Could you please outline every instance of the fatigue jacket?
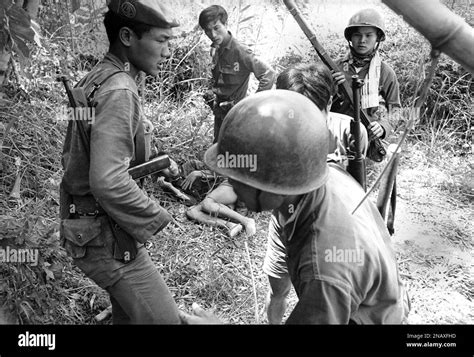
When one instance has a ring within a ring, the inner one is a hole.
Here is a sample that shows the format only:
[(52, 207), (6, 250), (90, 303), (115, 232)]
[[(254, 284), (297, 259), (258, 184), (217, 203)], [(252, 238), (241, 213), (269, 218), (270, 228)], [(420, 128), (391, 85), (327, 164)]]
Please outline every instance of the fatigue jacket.
[[(105, 82), (95, 94), (95, 123), (86, 124), (90, 139), (90, 159), (74, 122), (69, 123), (62, 156), (64, 174), (61, 186), (65, 193), (72, 196), (93, 196), (108, 215), (123, 229), (139, 242), (144, 242), (161, 229), (172, 219), (169, 213), (146, 195), (126, 171), (137, 155), (134, 140), (142, 114), (142, 110), (135, 81), (126, 71), (113, 76)], [(86, 88), (86, 93), (90, 92), (93, 83), (99, 84), (113, 72), (124, 71), (124, 62), (109, 52), (100, 63), (76, 86)]]
[(271, 89), (274, 83), (276, 74), (272, 68), (256, 57), (250, 49), (240, 43), (231, 35), (229, 42), (224, 46), (220, 46), (215, 52), (213, 59), (214, 66), (212, 70), (213, 80), (213, 90), (217, 97), (217, 102), (232, 101), (236, 104), (246, 96), (249, 83), (250, 74), (253, 73), (260, 83), (257, 92)]
[(272, 219), (276, 223), (276, 233), (286, 248), (288, 270), (299, 301), (286, 323), (317, 324), (347, 324), (352, 321), (358, 324), (401, 324), (407, 313), (406, 294), (400, 279), (395, 255), (388, 232), (382, 219), (375, 206), (368, 199), (353, 216), (351, 213), (365, 193), (354, 179), (340, 168), (330, 165), (328, 182), (319, 189), (301, 197), (293, 214), (285, 221), (280, 211), (274, 211)]
[[(386, 63), (382, 61), (379, 85), (379, 93), (383, 100), (380, 104), (384, 104), (387, 109), (391, 106), (392, 107), (397, 108), (401, 107), (399, 84), (394, 70)], [(384, 128), (385, 132), (384, 138), (389, 136), (393, 130), (393, 128), (384, 112), (383, 114), (378, 107), (366, 109), (370, 121), (377, 121)], [(348, 83), (352, 83), (352, 76), (357, 75), (363, 79), (365, 78), (369, 68), (369, 64), (367, 64), (358, 74), (353, 65), (346, 59), (342, 59), (336, 62), (343, 72)], [(331, 111), (347, 115), (353, 117), (354, 113), (348, 100), (342, 97), (334, 99)]]

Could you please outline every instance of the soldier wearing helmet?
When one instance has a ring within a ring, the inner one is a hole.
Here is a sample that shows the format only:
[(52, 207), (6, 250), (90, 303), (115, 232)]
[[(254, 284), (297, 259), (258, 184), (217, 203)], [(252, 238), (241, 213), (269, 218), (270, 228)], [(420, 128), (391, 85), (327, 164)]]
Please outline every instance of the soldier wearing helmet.
[[(300, 300), (286, 322), (300, 324), (397, 324), (403, 322), (408, 310), (408, 302), (399, 275), (396, 259), (385, 224), (375, 206), (369, 201), (365, 201), (356, 213), (350, 214), (364, 196), (364, 191), (354, 179), (338, 166), (328, 164), (326, 160), (328, 149), (328, 132), (323, 114), (311, 101), (299, 93), (283, 90), (257, 93), (237, 104), (228, 114), (219, 135), (218, 143), (212, 146), (205, 154), (205, 162), (212, 170), (229, 177), (236, 193), (249, 209), (255, 211), (273, 211), (270, 222), (270, 243), (287, 253), (275, 257), (275, 274), (279, 274), (278, 267), (287, 266), (290, 279)], [(192, 315), (181, 313), (181, 319), (186, 323), (215, 323), (217, 319), (197, 307)], [(225, 160), (232, 157), (244, 158), (254, 154), (258, 162), (256, 170)]]
[(158, 0), (112, 0), (107, 2), (109, 10), (105, 15), (104, 23), (110, 44), (109, 51), (101, 62), (78, 83), (77, 90), (81, 91), (95, 111), (95, 121), (91, 123), (73, 121), (69, 123), (62, 156), (64, 175), (61, 185), (61, 242), (76, 265), (90, 278), (110, 294), (114, 324), (132, 324), (179, 323), (178, 310), (169, 290), (144, 247), (143, 243), (162, 230), (172, 219), (168, 212), (144, 193), (126, 171), (129, 167), (146, 161), (146, 149), (144, 145), (143, 115), (135, 80), (140, 71), (155, 76), (160, 70), (159, 64), (170, 56), (169, 41), (173, 34), (172, 28), (179, 25), (166, 7)]
[[(351, 81), (352, 75), (357, 75), (365, 81), (361, 94), (361, 108), (366, 110), (371, 121), (370, 130), (377, 137), (383, 139), (389, 136), (393, 129), (387, 114), (396, 121), (398, 117), (398, 109), (401, 105), (400, 102), (399, 85), (394, 71), (388, 64), (381, 60), (378, 49), (380, 45), (386, 38), (386, 33), (383, 18), (376, 10), (370, 8), (359, 11), (350, 18), (349, 23), (344, 32), (345, 37), (349, 44), (350, 52), (337, 63), (342, 70), (333, 74), (335, 80), (338, 85), (346, 81)], [(331, 111), (353, 116), (349, 101), (341, 97), (334, 101)]]

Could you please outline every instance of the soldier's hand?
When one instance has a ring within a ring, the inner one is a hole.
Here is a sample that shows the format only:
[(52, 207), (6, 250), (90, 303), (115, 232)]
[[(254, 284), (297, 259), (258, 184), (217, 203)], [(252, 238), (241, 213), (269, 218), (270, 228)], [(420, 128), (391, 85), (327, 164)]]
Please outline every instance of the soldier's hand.
[(223, 322), (212, 313), (206, 311), (196, 303), (193, 303), (192, 307), (193, 309), (193, 315), (185, 313), (186, 312), (179, 311), (179, 315), (182, 323), (188, 325), (223, 324)]
[(345, 82), (346, 80), (345, 75), (341, 72), (333, 72), (332, 75), (334, 81), (336, 85), (339, 85)]
[(182, 189), (185, 190), (191, 189), (196, 179), (202, 175), (200, 171), (193, 171), (187, 176), (181, 186)]
[(383, 137), (384, 133), (384, 129), (383, 128), (380, 124), (379, 122), (373, 122), (368, 126), (370, 139), (374, 138), (372, 137), (374, 136), (378, 138), (379, 138)]
[(256, 234), (256, 227), (255, 220), (250, 218), (249, 218), (244, 225), (247, 236), (250, 237)]

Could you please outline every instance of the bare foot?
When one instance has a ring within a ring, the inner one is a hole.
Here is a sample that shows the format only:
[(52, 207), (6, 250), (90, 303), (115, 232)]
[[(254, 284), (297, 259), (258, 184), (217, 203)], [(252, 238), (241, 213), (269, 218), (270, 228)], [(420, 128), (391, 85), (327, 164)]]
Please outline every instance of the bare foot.
[(239, 234), (243, 228), (241, 224), (237, 224), (229, 222), (225, 225), (228, 227), (228, 236), (231, 238), (233, 238)]

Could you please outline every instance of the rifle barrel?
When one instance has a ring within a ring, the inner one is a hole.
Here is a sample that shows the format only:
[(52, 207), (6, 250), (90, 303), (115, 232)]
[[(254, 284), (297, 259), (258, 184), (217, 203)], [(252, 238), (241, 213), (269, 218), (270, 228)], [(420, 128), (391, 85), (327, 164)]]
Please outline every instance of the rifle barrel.
[[(317, 39), (315, 32), (310, 26), (304, 18), (296, 5), (294, 0), (283, 0), (290, 13), (291, 13), (298, 24), (312, 44), (322, 62), (333, 71), (340, 71), (340, 69), (327, 53), (324, 48)], [(352, 108), (354, 108), (354, 103), (353, 92), (349, 83), (345, 80), (340, 87), (343, 94), (351, 104)], [(369, 128), (371, 122), (367, 115), (363, 110), (359, 110), (361, 121), (366, 128), (369, 134), (372, 132)], [(386, 151), (379, 138), (373, 137), (374, 144), (381, 156), (386, 156)]]

